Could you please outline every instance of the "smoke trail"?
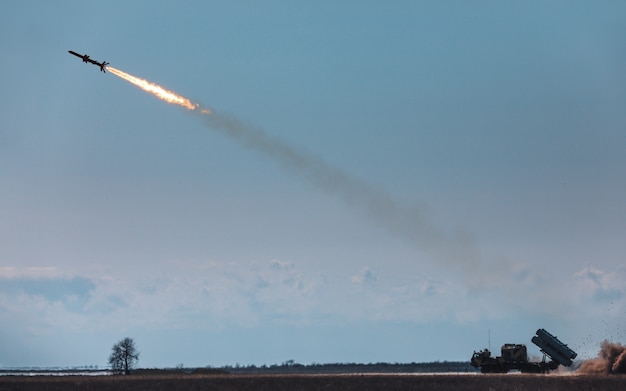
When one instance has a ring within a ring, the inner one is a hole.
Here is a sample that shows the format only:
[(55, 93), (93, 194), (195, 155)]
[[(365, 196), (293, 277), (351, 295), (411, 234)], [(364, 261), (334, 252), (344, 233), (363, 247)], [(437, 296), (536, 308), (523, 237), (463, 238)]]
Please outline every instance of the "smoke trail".
[[(525, 280), (533, 284), (546, 277), (534, 274), (524, 266), (516, 265), (503, 259), (486, 263), (476, 246), (470, 234), (460, 229), (443, 231), (435, 225), (416, 207), (402, 203), (388, 194), (345, 172), (330, 165), (321, 158), (271, 136), (259, 129), (243, 123), (234, 117), (218, 113), (156, 84), (131, 75), (112, 67), (106, 67), (110, 72), (162, 100), (184, 107), (191, 112), (200, 116), (208, 127), (225, 135), (247, 148), (260, 152), (271, 158), (285, 169), (305, 178), (316, 187), (337, 197), (349, 206), (358, 210), (379, 226), (384, 228), (397, 237), (401, 238), (425, 252), (436, 262), (445, 266), (447, 271), (460, 273), (470, 289), (482, 290), (487, 286), (503, 288), (508, 296), (514, 297), (520, 294), (528, 295), (523, 284), (509, 284), (502, 277)], [(544, 295), (539, 303), (550, 311), (564, 306), (560, 290), (555, 289), (551, 294)]]
[(577, 371), (578, 373), (585, 374), (626, 374), (626, 346), (616, 343), (612, 343), (606, 340), (601, 343), (601, 347), (597, 358), (585, 361)]
[(217, 113), (205, 117), (206, 124), (211, 128), (220, 132), (237, 141), (245, 147), (259, 151), (272, 158), (286, 169), (306, 178), (316, 187), (338, 197), (347, 204), (364, 212), (373, 222), (424, 250), (439, 261), (462, 268), (466, 271), (477, 266), (480, 257), (468, 234), (460, 231), (452, 235), (446, 235), (426, 218), (417, 208), (406, 205), (359, 179), (331, 166), (321, 158), (308, 153), (271, 136), (261, 130), (245, 124), (235, 118)]

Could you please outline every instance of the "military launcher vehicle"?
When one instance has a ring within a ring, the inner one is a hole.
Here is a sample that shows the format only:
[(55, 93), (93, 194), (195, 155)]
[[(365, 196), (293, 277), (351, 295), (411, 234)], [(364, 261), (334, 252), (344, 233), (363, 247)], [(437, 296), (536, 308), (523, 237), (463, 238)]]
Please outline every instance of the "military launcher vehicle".
[[(507, 373), (511, 370), (518, 370), (524, 373), (547, 373), (551, 370), (556, 369), (559, 365), (570, 366), (577, 353), (564, 344), (556, 337), (549, 333), (544, 329), (539, 329), (531, 340), (536, 345), (540, 348), (544, 356), (542, 362), (532, 362), (528, 360), (527, 349), (524, 344), (504, 344), (501, 348), (501, 356), (495, 357), (491, 357), (491, 352), (487, 349), (477, 352), (475, 351), (471, 359), (471, 365), (480, 369), (482, 373)], [(546, 361), (546, 357), (550, 357), (550, 361)]]

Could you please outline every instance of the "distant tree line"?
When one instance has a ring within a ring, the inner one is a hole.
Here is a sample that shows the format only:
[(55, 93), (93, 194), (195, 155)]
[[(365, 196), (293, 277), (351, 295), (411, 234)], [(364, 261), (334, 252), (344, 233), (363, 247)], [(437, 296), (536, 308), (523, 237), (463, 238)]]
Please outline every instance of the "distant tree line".
[[(254, 365), (242, 366), (238, 363), (234, 366), (225, 366), (217, 368), (205, 367), (207, 368), (185, 369), (181, 363), (174, 369), (166, 369), (140, 370), (141, 373), (158, 373), (163, 371), (183, 373), (221, 373), (244, 374), (330, 374), (353, 373), (439, 373), (462, 372), (477, 372), (467, 361), (437, 361), (422, 363), (386, 363), (382, 362), (365, 364), (355, 363), (339, 363), (321, 364), (315, 363), (306, 365), (298, 363), (293, 360), (287, 360), (281, 364), (265, 365), (258, 366)], [(114, 373), (127, 374), (137, 366), (139, 355), (134, 339), (126, 337), (113, 345), (111, 353), (108, 360)]]
[(312, 374), (321, 373), (328, 374), (351, 373), (428, 373), (465, 372), (476, 372), (475, 368), (471, 366), (469, 362), (445, 361), (436, 361), (424, 363), (370, 363), (366, 364), (356, 363), (341, 363), (321, 364), (315, 363), (306, 365), (295, 363), (292, 359), (281, 364), (255, 366), (255, 365), (242, 366), (238, 364), (234, 366), (226, 366), (218, 368), (230, 373), (237, 374), (261, 374), (265, 373), (270, 374), (274, 373), (279, 374), (289, 373), (298, 374)]

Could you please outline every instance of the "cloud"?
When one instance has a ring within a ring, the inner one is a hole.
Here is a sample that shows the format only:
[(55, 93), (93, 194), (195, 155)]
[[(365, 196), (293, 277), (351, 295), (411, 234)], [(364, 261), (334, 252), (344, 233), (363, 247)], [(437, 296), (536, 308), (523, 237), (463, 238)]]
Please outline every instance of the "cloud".
[(21, 278), (0, 280), (0, 291), (6, 294), (20, 294), (32, 296), (40, 296), (49, 301), (59, 301), (70, 302), (78, 300), (84, 301), (88, 299), (91, 291), (95, 288), (95, 284), (89, 279), (81, 277), (63, 278)]
[(80, 330), (86, 322), (83, 313), (85, 307), (90, 300), (92, 293), (96, 288), (95, 281), (85, 276), (80, 276), (48, 267), (0, 267), (0, 319), (6, 332), (10, 335), (20, 335), (24, 333), (32, 335), (44, 335), (56, 331)]
[(584, 293), (591, 296), (598, 301), (609, 301), (623, 298), (626, 291), (626, 269), (621, 268), (611, 271), (606, 271), (591, 266), (587, 266), (575, 274)]
[(367, 267), (365, 267), (357, 274), (352, 276), (351, 279), (352, 283), (359, 285), (370, 284), (372, 284), (378, 281), (378, 279), (376, 275)]
[(324, 286), (328, 283), (324, 274), (307, 274), (298, 269), (291, 261), (271, 260), (266, 262), (173, 261), (161, 265), (158, 269), (147, 270), (143, 275), (125, 275), (113, 270), (99, 277), (90, 301), (84, 309), (102, 318), (101, 323), (115, 328), (114, 320), (124, 318), (127, 327), (145, 327), (167, 329), (219, 329), (233, 325), (251, 328), (263, 320), (277, 320), (288, 321), (310, 318), (323, 304)]
[(402, 282), (389, 278), (381, 279), (367, 266), (351, 277), (329, 277), (323, 273), (307, 272), (291, 261), (273, 259), (264, 262), (171, 261), (141, 274), (127, 274), (118, 268), (105, 271), (98, 269), (97, 275), (71, 276), (58, 270), (47, 270), (47, 278), (25, 278), (24, 275), (41, 275), (42, 271), (9, 270), (10, 279), (2, 278), (0, 290), (0, 308), (7, 318), (21, 319), (22, 323), (30, 325), (32, 332), (40, 333), (54, 329), (78, 330), (91, 332), (136, 329), (199, 330), (217, 330), (232, 326), (251, 327), (261, 324), (312, 324), (319, 321), (402, 320), (423, 321), (432, 317), (441, 318), (450, 305), (441, 305), (441, 301), (449, 300), (450, 291), (444, 284), (425, 278), (411, 278)]
[[(272, 259), (260, 262), (174, 261), (161, 263), (159, 268), (146, 269), (142, 274), (127, 274), (125, 270), (94, 268), (93, 274), (75, 275), (62, 270), (41, 268), (36, 269), (2, 268), (0, 280), (0, 317), (11, 320), (12, 328), (26, 323), (31, 333), (42, 333), (57, 329), (96, 332), (136, 329), (163, 330), (219, 330), (233, 326), (249, 328), (262, 324), (304, 325), (325, 322), (397, 321), (418, 323), (441, 321), (464, 323), (516, 314), (538, 314), (531, 301), (521, 301), (514, 306), (506, 305), (507, 299), (495, 294), (503, 285), (502, 281), (492, 290), (475, 291), (454, 280), (407, 270), (400, 274), (385, 269), (379, 273), (364, 265), (357, 273), (339, 276), (307, 271), (293, 261)], [(623, 270), (607, 272), (594, 267), (587, 267), (561, 282), (572, 286), (579, 285), (578, 294), (580, 301), (624, 297)], [(530, 292), (543, 282), (526, 273), (521, 265), (514, 277)], [(616, 301), (615, 308), (622, 309), (622, 301)], [(591, 316), (588, 311), (576, 316)]]
[(0, 267), (0, 293), (4, 298), (25, 300), (35, 298), (51, 303), (59, 303), (71, 311), (79, 311), (87, 303), (92, 292), (95, 288), (95, 283), (89, 278), (62, 272), (55, 268), (47, 267), (28, 267), (24, 268), (12, 267)]

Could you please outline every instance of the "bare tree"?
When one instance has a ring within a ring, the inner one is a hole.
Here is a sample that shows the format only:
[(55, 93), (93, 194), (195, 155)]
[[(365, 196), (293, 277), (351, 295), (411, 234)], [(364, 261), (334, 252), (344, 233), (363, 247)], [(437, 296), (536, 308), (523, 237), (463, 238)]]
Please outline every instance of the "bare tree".
[(113, 371), (120, 373), (129, 374), (131, 369), (135, 367), (139, 357), (139, 353), (137, 350), (133, 339), (127, 337), (112, 346), (112, 352), (109, 358), (109, 363)]

